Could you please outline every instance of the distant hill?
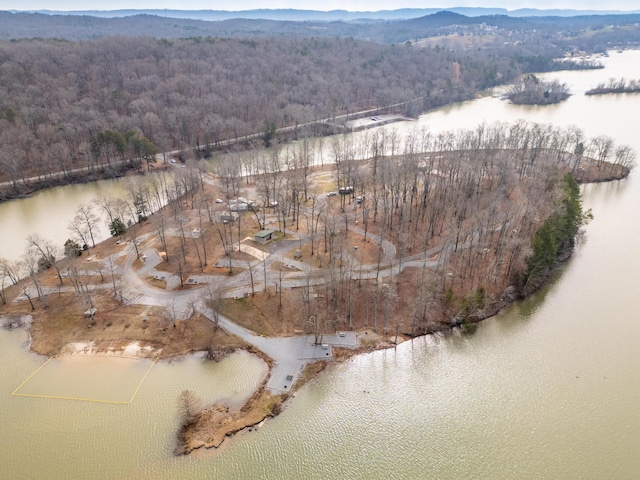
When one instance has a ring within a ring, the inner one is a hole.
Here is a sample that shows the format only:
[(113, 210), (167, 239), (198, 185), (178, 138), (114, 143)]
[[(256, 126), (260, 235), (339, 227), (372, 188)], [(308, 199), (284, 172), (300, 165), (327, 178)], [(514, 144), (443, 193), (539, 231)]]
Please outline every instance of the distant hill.
[(470, 17), (494, 15), (504, 15), (514, 17), (549, 16), (569, 17), (574, 16), (640, 13), (640, 9), (631, 12), (615, 10), (582, 10), (560, 9), (525, 9), (509, 10), (501, 8), (466, 7), (455, 7), (453, 8), (407, 8), (391, 10), (369, 11), (353, 11), (341, 10), (321, 11), (297, 9), (258, 9), (239, 11), (215, 10), (138, 9), (57, 11), (53, 10), (21, 11), (16, 10), (12, 13), (40, 13), (50, 15), (66, 15), (89, 16), (101, 18), (107, 18), (126, 17), (138, 15), (149, 15), (168, 18), (218, 21), (236, 19), (270, 20), (285, 21), (349, 21), (394, 20), (409, 19), (426, 16), (444, 10)]
[[(283, 20), (240, 18), (221, 20), (207, 20), (175, 17), (180, 11), (168, 11), (160, 15), (152, 15), (142, 10), (122, 10), (117, 12), (127, 13), (138, 12), (134, 15), (112, 16), (114, 12), (102, 12), (105, 16), (83, 15), (72, 13), (59, 14), (0, 12), (0, 39), (10, 40), (29, 38), (54, 38), (71, 40), (94, 39), (115, 36), (144, 36), (167, 39), (205, 37), (223, 38), (274, 37), (304, 38), (315, 37), (348, 37), (385, 44), (397, 44), (441, 36), (473, 37), (484, 36), (488, 42), (496, 46), (502, 43), (528, 43), (534, 38), (545, 38), (545, 43), (563, 44), (577, 48), (577, 37), (589, 37), (589, 44), (582, 43), (582, 48), (591, 48), (601, 51), (615, 44), (637, 48), (640, 14), (555, 16), (515, 16), (492, 13), (500, 9), (472, 9), (475, 13), (482, 11), (486, 14), (479, 16), (468, 16), (451, 10), (439, 11), (418, 17), (403, 19), (306, 20)], [(359, 14), (364, 12), (316, 12), (300, 10), (262, 10), (253, 12), (278, 12), (292, 16), (316, 14), (320, 15)], [(427, 9), (404, 9), (387, 12), (410, 14)], [(462, 44), (456, 48), (466, 49), (470, 46)], [(612, 30), (611, 26), (625, 27)], [(204, 11), (212, 14), (220, 12)]]

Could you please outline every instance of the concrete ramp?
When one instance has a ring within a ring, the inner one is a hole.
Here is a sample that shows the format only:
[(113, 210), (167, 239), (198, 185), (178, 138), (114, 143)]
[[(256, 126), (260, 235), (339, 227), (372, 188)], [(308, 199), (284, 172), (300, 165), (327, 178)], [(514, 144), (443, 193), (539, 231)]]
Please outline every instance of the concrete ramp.
[[(263, 251), (257, 248), (252, 246), (245, 243), (250, 238), (246, 238), (239, 246), (239, 250), (252, 256), (262, 261), (269, 257), (269, 253)], [(234, 250), (238, 251), (238, 246), (234, 246)]]

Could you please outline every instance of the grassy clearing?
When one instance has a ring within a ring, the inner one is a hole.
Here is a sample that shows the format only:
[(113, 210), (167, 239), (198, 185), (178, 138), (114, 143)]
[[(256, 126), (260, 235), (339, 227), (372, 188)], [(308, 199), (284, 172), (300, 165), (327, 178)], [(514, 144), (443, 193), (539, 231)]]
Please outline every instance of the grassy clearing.
[[(45, 310), (38, 299), (33, 299), (36, 309), (31, 329), (32, 337), (31, 349), (40, 354), (52, 356), (68, 351), (68, 345), (75, 343), (90, 343), (94, 352), (101, 353), (122, 351), (129, 344), (137, 342), (142, 346), (151, 346), (150, 356), (170, 357), (195, 351), (237, 348), (244, 348), (245, 344), (234, 336), (228, 335), (216, 328), (210, 320), (198, 314), (187, 320), (179, 320), (174, 323), (164, 315), (162, 307), (150, 307), (139, 305), (123, 305), (116, 301), (110, 293), (103, 292), (91, 298), (97, 310), (94, 319), (83, 316), (88, 307), (83, 297), (76, 294), (66, 293), (59, 295), (50, 295), (47, 299), (49, 305)], [(11, 313), (30, 313), (29, 302), (21, 302), (10, 306)]]

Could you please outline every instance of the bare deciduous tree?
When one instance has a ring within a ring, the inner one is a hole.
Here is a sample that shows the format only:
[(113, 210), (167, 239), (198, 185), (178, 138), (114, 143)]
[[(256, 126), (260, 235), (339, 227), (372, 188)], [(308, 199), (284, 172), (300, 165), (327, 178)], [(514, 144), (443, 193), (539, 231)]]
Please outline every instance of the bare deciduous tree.
[(183, 390), (178, 397), (177, 403), (179, 420), (182, 426), (187, 425), (194, 421), (195, 418), (202, 409), (202, 401), (198, 395), (191, 390)]

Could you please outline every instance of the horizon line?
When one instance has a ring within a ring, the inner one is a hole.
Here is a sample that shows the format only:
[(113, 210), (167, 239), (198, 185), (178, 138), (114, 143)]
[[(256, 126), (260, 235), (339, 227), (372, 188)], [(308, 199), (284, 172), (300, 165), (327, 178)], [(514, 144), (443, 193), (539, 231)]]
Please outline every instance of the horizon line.
[(55, 13), (60, 12), (68, 13), (81, 12), (124, 12), (129, 11), (133, 12), (137, 11), (182, 12), (213, 12), (234, 13), (267, 11), (268, 12), (285, 11), (298, 12), (317, 12), (321, 13), (344, 12), (353, 14), (362, 13), (372, 13), (395, 12), (406, 10), (431, 10), (444, 11), (456, 9), (497, 10), (508, 12), (534, 11), (539, 12), (601, 12), (640, 13), (640, 9), (631, 10), (611, 9), (596, 9), (590, 8), (586, 9), (566, 8), (545, 8), (525, 7), (514, 9), (510, 9), (498, 6), (494, 7), (476, 6), (455, 6), (451, 7), (403, 7), (392, 9), (370, 10), (358, 10), (336, 9), (325, 10), (294, 8), (289, 7), (285, 8), (254, 8), (237, 10), (219, 9), (196, 9), (174, 8), (125, 8), (103, 9), (77, 9), (69, 10), (40, 8), (42, 9), (7, 9), (3, 11), (14, 13), (32, 13), (51, 12)]

